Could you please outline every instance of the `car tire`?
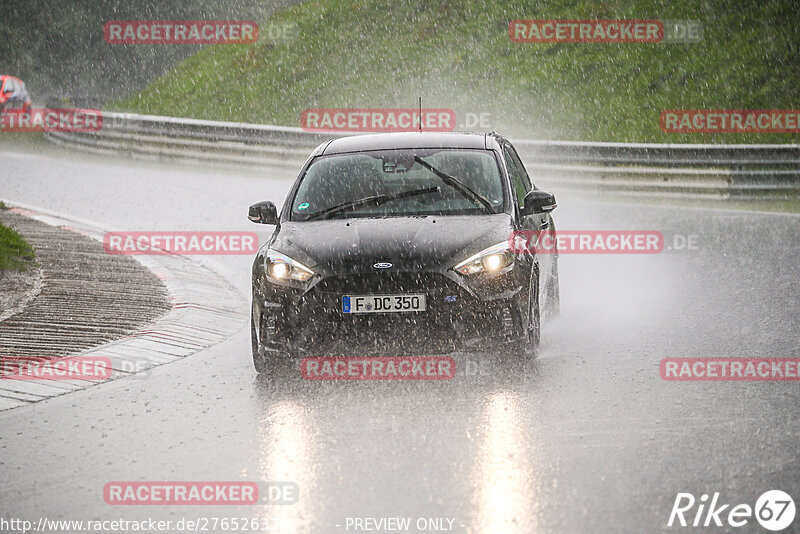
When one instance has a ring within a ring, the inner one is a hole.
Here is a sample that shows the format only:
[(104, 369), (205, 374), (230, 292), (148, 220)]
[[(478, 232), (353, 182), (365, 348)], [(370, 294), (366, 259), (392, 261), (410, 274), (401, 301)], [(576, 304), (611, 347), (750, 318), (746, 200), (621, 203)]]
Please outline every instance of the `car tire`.
[(260, 374), (267, 372), (281, 372), (294, 361), (294, 356), (298, 351), (292, 349), (292, 345), (288, 340), (284, 340), (280, 343), (270, 340), (270, 346), (266, 347), (260, 343), (256, 330), (254, 320), (251, 313), (251, 339), (253, 363), (256, 371)]
[(255, 325), (251, 314), (251, 334), (252, 354), (255, 370), (260, 374), (266, 371), (269, 367), (267, 359), (261, 352), (260, 345), (256, 331)]
[(256, 371), (260, 374), (269, 371), (279, 369), (282, 364), (291, 359), (288, 357), (289, 351), (287, 350), (282, 352), (288, 356), (283, 358), (274, 350), (265, 350), (259, 341), (252, 315), (251, 313), (251, 337), (253, 364)]
[(528, 339), (525, 356), (529, 356), (532, 360), (538, 356), (539, 348), (541, 337), (541, 320), (538, 295), (538, 292), (532, 300), (534, 301), (531, 306), (531, 318), (528, 330)]
[(557, 318), (560, 316), (560, 286), (558, 270), (558, 255), (554, 259), (554, 263), (552, 271), (548, 281), (547, 290), (547, 296), (544, 313), (544, 318), (547, 320)]
[(518, 339), (512, 345), (512, 353), (517, 357), (521, 359), (535, 359), (538, 354), (538, 349), (541, 337), (541, 319), (538, 292), (538, 268), (535, 268), (533, 273), (531, 282), (532, 286), (529, 292), (528, 301), (529, 310), (524, 314), (528, 319), (527, 328), (523, 320), (522, 324), (525, 331), (521, 333)]

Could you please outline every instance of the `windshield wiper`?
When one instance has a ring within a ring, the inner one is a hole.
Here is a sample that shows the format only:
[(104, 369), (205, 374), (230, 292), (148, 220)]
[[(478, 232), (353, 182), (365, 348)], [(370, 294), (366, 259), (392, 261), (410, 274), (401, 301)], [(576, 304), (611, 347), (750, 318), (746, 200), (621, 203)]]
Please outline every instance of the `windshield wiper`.
[(446, 184), (451, 186), (469, 200), (475, 201), (479, 203), (485, 208), (488, 213), (494, 213), (492, 206), (488, 199), (484, 196), (476, 192), (458, 179), (437, 169), (416, 154), (413, 159), (438, 176)]
[(439, 186), (422, 188), (391, 194), (376, 195), (359, 199), (354, 201), (345, 202), (308, 215), (304, 220), (324, 219), (341, 212), (349, 210), (356, 210), (368, 205), (379, 206), (392, 200), (433, 193), (441, 190)]

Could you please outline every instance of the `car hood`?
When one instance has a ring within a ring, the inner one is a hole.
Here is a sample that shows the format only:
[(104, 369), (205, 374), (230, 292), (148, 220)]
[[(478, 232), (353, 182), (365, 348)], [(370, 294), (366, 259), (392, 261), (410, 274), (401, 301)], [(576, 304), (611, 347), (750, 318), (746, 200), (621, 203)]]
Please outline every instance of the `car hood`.
[(380, 262), (392, 263), (394, 269), (408, 271), (437, 266), (449, 267), (489, 246), (507, 240), (512, 228), (511, 217), (507, 214), (489, 215), (401, 217), (383, 218), (359, 218), (301, 222), (284, 222), (268, 247), (287, 255), (310, 267), (338, 270), (344, 267), (349, 271), (374, 271), (374, 264)]

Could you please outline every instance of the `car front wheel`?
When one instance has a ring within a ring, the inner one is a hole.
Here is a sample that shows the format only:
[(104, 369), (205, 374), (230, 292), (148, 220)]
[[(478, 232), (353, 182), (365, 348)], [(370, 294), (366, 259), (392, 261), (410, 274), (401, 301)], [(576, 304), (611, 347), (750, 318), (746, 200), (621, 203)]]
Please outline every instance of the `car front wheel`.
[(251, 313), (251, 334), (252, 354), (254, 366), (258, 374), (265, 372), (269, 366), (266, 357), (260, 352), (260, 345), (254, 321)]
[(512, 345), (512, 352), (519, 358), (533, 358), (537, 357), (541, 334), (541, 322), (539, 302), (539, 293), (538, 268), (535, 268), (532, 276), (531, 285), (527, 301), (529, 309), (522, 315), (525, 320), (521, 321), (522, 330), (518, 338)]
[(546, 320), (559, 318), (560, 312), (560, 287), (558, 269), (558, 256), (556, 256), (552, 271), (547, 284), (547, 296), (545, 305), (544, 316)]

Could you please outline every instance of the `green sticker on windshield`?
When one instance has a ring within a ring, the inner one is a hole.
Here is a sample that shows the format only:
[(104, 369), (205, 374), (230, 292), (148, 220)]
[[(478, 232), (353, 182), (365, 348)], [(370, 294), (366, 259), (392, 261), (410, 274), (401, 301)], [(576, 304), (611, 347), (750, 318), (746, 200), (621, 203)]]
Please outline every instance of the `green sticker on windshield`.
[(303, 203), (299, 205), (298, 205), (297, 209), (300, 210), (304, 210), (308, 208), (309, 207), (309, 203)]

